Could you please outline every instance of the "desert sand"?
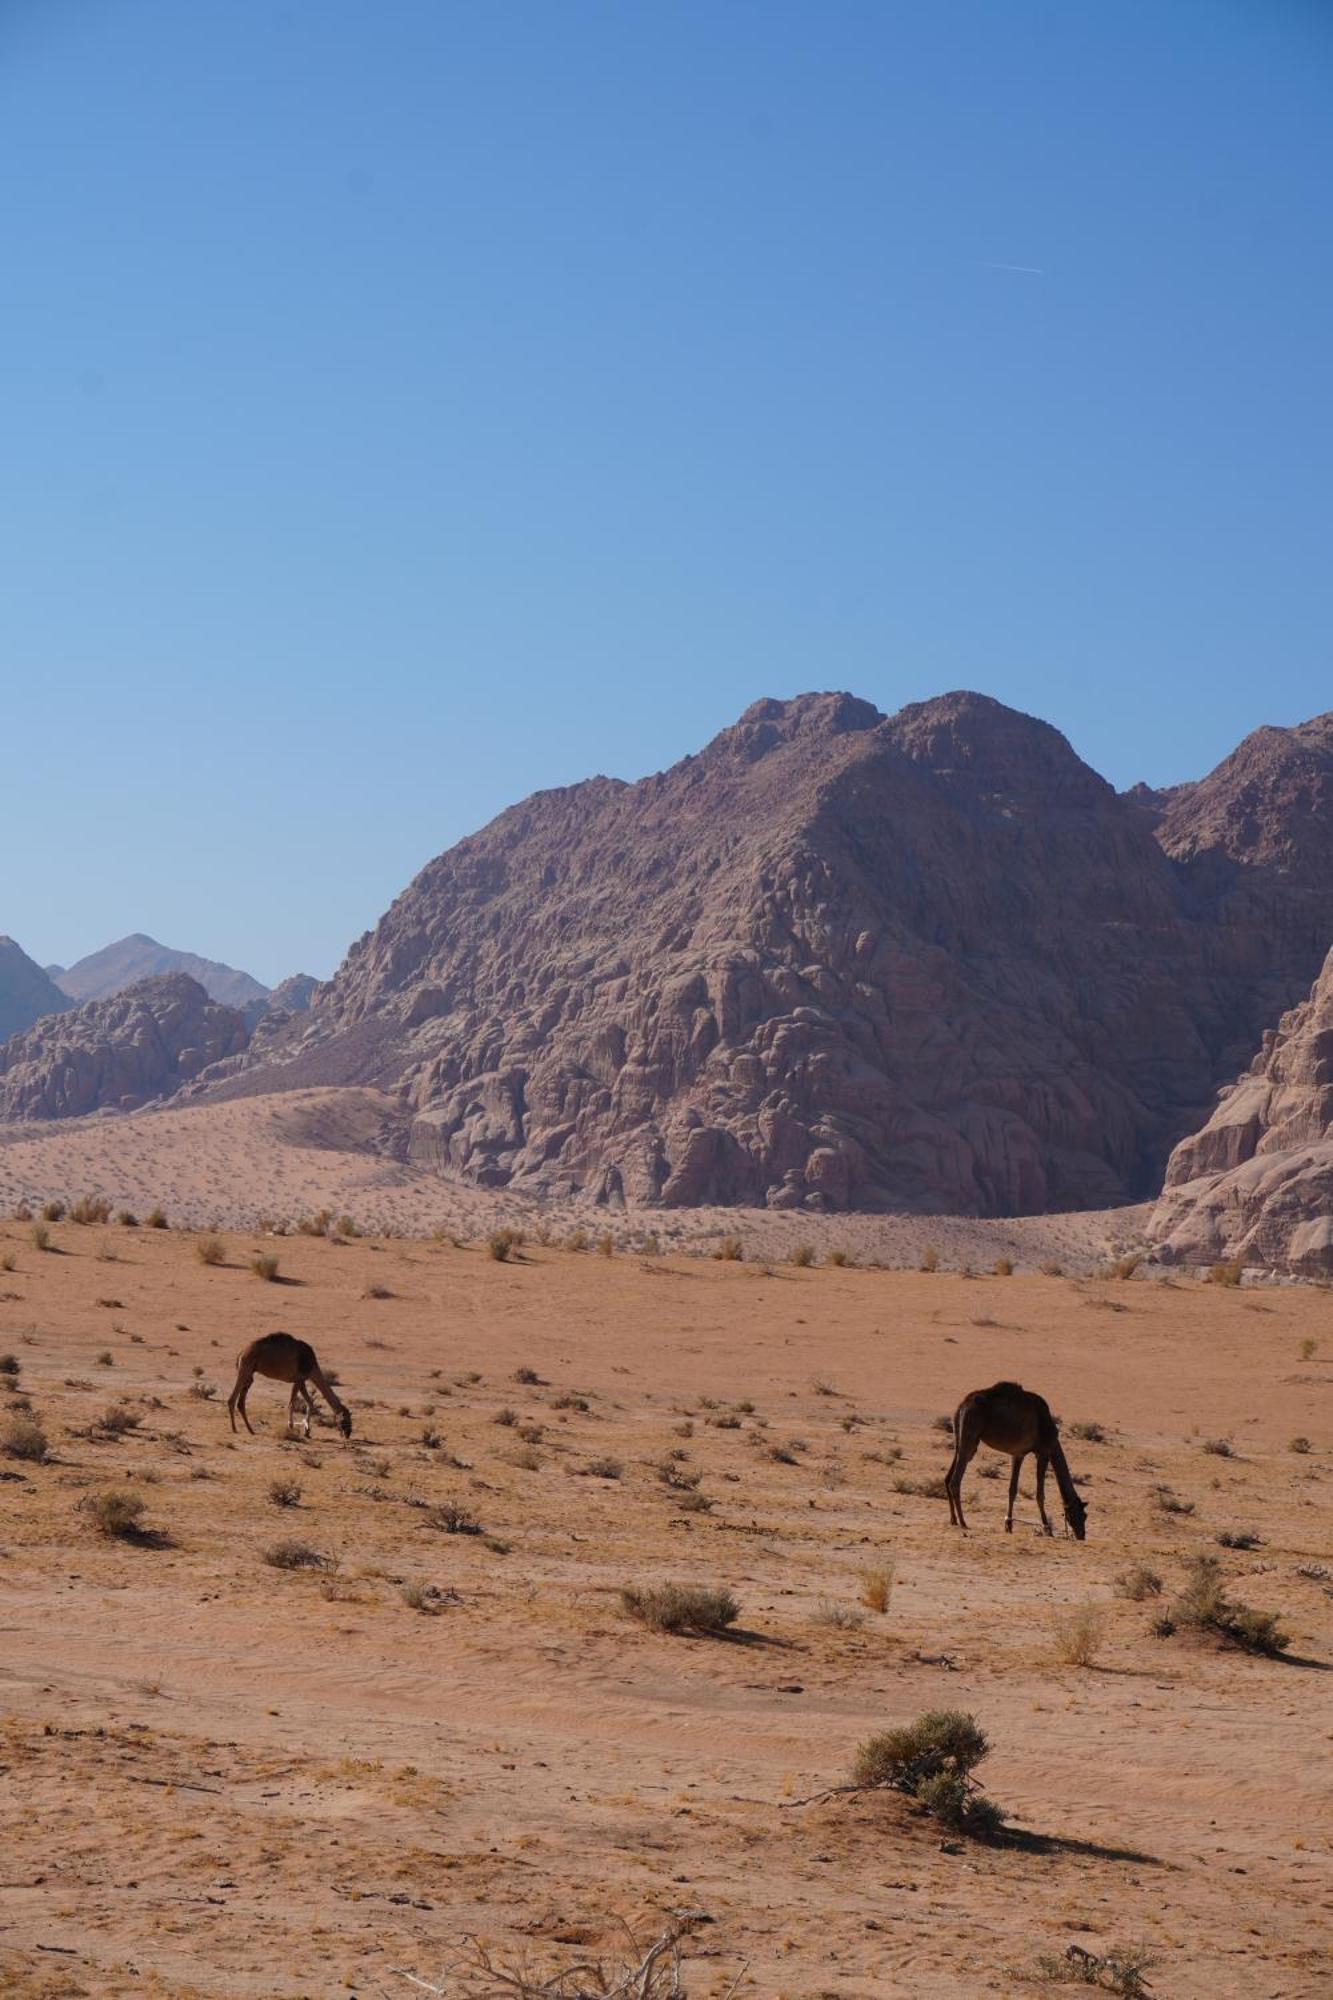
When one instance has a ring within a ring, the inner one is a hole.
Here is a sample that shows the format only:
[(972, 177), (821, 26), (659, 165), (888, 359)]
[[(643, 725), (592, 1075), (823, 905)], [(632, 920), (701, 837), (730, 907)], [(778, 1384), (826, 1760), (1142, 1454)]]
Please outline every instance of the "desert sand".
[[(1328, 1992), (1333, 1302), (1316, 1288), (1226, 1289), (1178, 1278), (983, 1277), (573, 1250), (529, 1241), (506, 1263), (477, 1242), (224, 1234), (224, 1261), (207, 1267), (189, 1233), (55, 1223), (45, 1251), (13, 1220), (1, 1226), (0, 1351), (17, 1359), (0, 1425), (35, 1418), (49, 1438), (49, 1462), (0, 1456), (0, 1852), (0, 1990), (20, 1996), (383, 1996), (438, 1983), (471, 1934), (507, 1966), (621, 1958), (692, 1911), (683, 1978), (690, 1998), (1055, 1993), (1039, 1963), (1142, 1947), (1160, 2000)], [(968, 1474), (968, 1536), (928, 1492), (948, 1459), (938, 1420), (968, 1388), (1011, 1375), (1049, 1396), (1090, 1509), (1087, 1542), (1041, 1536), (1026, 1475), (1014, 1535), (1002, 1533), (1005, 1482)], [(994, 1746), (979, 1776), (1013, 1820), (995, 1844), (951, 1838), (896, 1792), (834, 1793), (864, 1737), (941, 1705), (973, 1712)], [(255, 1383), (251, 1435), (231, 1433), (225, 1402), (239, 1346), (279, 1325), (313, 1341), (356, 1417), (351, 1444), (321, 1424), (309, 1441), (284, 1439), (285, 1389)], [(1280, 1614), (1289, 1639), (1280, 1659), (1152, 1627), (1198, 1552), (1217, 1554), (1236, 1599)], [(675, 1579), (730, 1587), (742, 1607), (731, 1637), (689, 1638), (649, 1632), (622, 1611), (620, 1587)], [(129, 1542), (99, 1535), (85, 1503), (111, 1488), (142, 1496), (146, 1534)], [(1090, 1666), (1059, 1659), (1055, 1621), (1086, 1604), (1104, 1621)], [(1128, 1601), (1115, 1579), (1135, 1563), (1161, 1573), (1163, 1597)], [(264, 1560), (284, 1538), (309, 1544), (321, 1566), (289, 1571)], [(862, 1572), (894, 1566), (887, 1611), (862, 1606)], [(447, 1533), (426, 1509), (453, 1502), (482, 1532)], [(257, 1251), (281, 1259), (272, 1284), (248, 1268)]]

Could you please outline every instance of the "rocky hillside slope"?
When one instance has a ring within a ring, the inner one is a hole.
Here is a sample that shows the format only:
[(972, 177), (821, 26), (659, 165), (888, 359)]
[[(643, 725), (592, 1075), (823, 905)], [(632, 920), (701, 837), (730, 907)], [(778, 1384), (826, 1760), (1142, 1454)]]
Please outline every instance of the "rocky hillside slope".
[(70, 1008), (71, 1001), (11, 937), (0, 935), (0, 1041), (27, 1028), (42, 1016)]
[(144, 934), (132, 934), (85, 957), (55, 975), (56, 985), (75, 1002), (108, 998), (143, 979), (176, 973), (185, 974), (203, 986), (208, 996), (226, 1006), (250, 1010), (267, 1001), (269, 990), (247, 973), (224, 964), (161, 945)]
[(1148, 1234), (1170, 1255), (1195, 1264), (1236, 1256), (1249, 1263), (1286, 1269), (1301, 1275), (1333, 1276), (1333, 950), (1308, 998), (1264, 1036), (1262, 1048), (1245, 1075), (1223, 1090), (1217, 1109), (1201, 1130), (1180, 1144), (1171, 1156), (1162, 1197), (1153, 1212)]
[(72, 1117), (108, 1108), (126, 1111), (171, 1094), (206, 1067), (242, 1052), (249, 1036), (241, 1013), (212, 1001), (199, 983), (181, 973), (142, 980), (122, 993), (45, 1018), (0, 1045), (0, 1121)]
[(477, 1182), (674, 1206), (722, 1202), (1009, 1213), (1112, 1204), (1156, 1191), (1172, 1144), (1206, 1116), (1218, 1085), (1247, 1062), (1263, 1031), (1306, 989), (1333, 934), (1333, 875), (1314, 866), (1308, 826), (1283, 844), (1272, 821), (1297, 806), (1329, 837), (1327, 796), (1290, 778), (1307, 753), (1316, 763), (1333, 720), (1236, 754), (1240, 767), (1169, 795), (1120, 798), (1051, 727), (976, 694), (952, 694), (887, 716), (846, 694), (759, 702), (701, 753), (633, 786), (604, 778), (530, 798), (428, 865), (301, 1015), (258, 1038), (230, 1090), (363, 1082), (400, 1091), (412, 1111), (412, 1155)]

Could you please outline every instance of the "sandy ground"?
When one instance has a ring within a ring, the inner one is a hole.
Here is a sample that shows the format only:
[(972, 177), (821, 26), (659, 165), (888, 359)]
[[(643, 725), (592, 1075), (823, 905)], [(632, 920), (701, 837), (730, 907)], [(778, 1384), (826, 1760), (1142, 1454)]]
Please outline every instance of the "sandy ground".
[(403, 1112), (388, 1095), (364, 1089), (304, 1091), (53, 1124), (0, 1126), (0, 1211), (97, 1192), (141, 1215), (159, 1204), (173, 1221), (189, 1227), (286, 1227), (321, 1210), (350, 1214), (365, 1230), (424, 1235), (438, 1229), (465, 1236), (484, 1234), (507, 1221), (563, 1239), (580, 1226), (598, 1235), (607, 1231), (622, 1251), (656, 1242), (668, 1248), (713, 1248), (724, 1235), (738, 1234), (754, 1258), (786, 1259), (797, 1243), (844, 1250), (858, 1260), (915, 1266), (929, 1247), (946, 1269), (989, 1268), (1000, 1255), (1027, 1267), (1057, 1261), (1070, 1270), (1089, 1270), (1140, 1240), (1147, 1208), (985, 1221), (947, 1216), (790, 1215), (763, 1210), (616, 1211), (569, 1203), (545, 1205), (452, 1182), (391, 1157)]
[[(0, 1993), (28, 1996), (379, 1996), (420, 1991), (474, 1933), (506, 1963), (551, 1968), (657, 1935), (680, 1910), (706, 1915), (687, 1946), (686, 1992), (703, 1997), (1021, 1994), (1061, 1990), (1036, 1975), (1040, 1955), (1146, 1946), (1159, 2000), (1329, 1992), (1330, 1723), (1333, 1718), (1333, 1296), (1307, 1288), (1236, 1292), (1179, 1281), (953, 1276), (527, 1248), (510, 1264), (444, 1241), (283, 1239), (275, 1284), (248, 1270), (260, 1239), (229, 1232), (224, 1263), (206, 1268), (189, 1234), (58, 1223), (44, 1252), (12, 1221), (1, 1226), (0, 1351), (17, 1358), (0, 1434), (24, 1397), (50, 1439), (49, 1463), (0, 1456)], [(1013, 1537), (1002, 1534), (1004, 1482), (968, 1475), (969, 1536), (950, 1529), (945, 1502), (907, 1489), (939, 1477), (948, 1447), (933, 1420), (966, 1390), (1006, 1375), (1043, 1390), (1060, 1413), (1089, 1507), (1089, 1540), (1042, 1539), (1026, 1493)], [(995, 1746), (981, 1776), (1014, 1821), (997, 1845), (953, 1840), (894, 1793), (798, 1801), (842, 1782), (862, 1738), (940, 1704), (972, 1710)], [(356, 1414), (355, 1437), (284, 1441), (285, 1390), (260, 1381), (250, 1399), (258, 1436), (231, 1436), (225, 1404), (236, 1349), (276, 1325), (313, 1340)], [(1149, 1630), (1162, 1601), (1128, 1602), (1114, 1584), (1129, 1563), (1153, 1565), (1170, 1595), (1196, 1552), (1218, 1553), (1235, 1596), (1285, 1617), (1289, 1654), (1276, 1660)], [(736, 1637), (693, 1640), (648, 1632), (621, 1612), (619, 1587), (669, 1578), (729, 1586), (742, 1604)], [(100, 1537), (83, 1503), (112, 1487), (141, 1494), (151, 1534), (135, 1543)], [(1088, 1603), (1105, 1619), (1094, 1665), (1061, 1664), (1052, 1621)], [(279, 1570), (263, 1554), (284, 1537), (309, 1543), (328, 1567)], [(893, 1564), (888, 1611), (862, 1610), (862, 1571)], [(419, 1502), (467, 1508), (484, 1533), (442, 1533)], [(1216, 1533), (1240, 1527), (1260, 1537), (1250, 1551), (1219, 1549)], [(300, 1486), (299, 1505), (275, 1504), (273, 1481)], [(1193, 1512), (1163, 1512), (1163, 1484)]]

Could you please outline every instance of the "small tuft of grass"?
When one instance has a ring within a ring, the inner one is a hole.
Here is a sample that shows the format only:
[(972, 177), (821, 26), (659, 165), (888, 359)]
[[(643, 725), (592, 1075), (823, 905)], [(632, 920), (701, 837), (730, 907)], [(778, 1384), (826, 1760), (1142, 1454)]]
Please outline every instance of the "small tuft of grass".
[(615, 1481), (620, 1480), (623, 1474), (623, 1466), (621, 1461), (613, 1457), (606, 1456), (589, 1460), (582, 1469), (585, 1476)]
[(1098, 1420), (1085, 1420), (1069, 1424), (1069, 1432), (1072, 1437), (1085, 1442), (1104, 1443), (1108, 1441), (1108, 1431)]
[(1224, 1288), (1238, 1288), (1242, 1283), (1243, 1261), (1239, 1258), (1215, 1262), (1208, 1271), (1207, 1283)]
[(109, 1202), (104, 1197), (84, 1194), (74, 1203), (69, 1212), (71, 1221), (81, 1225), (104, 1224), (110, 1220), (111, 1211)]
[(1234, 1550), (1247, 1551), (1260, 1547), (1263, 1539), (1256, 1531), (1243, 1528), (1219, 1530), (1214, 1538), (1221, 1547)]
[(1169, 1485), (1160, 1484), (1154, 1488), (1154, 1503), (1160, 1512), (1173, 1516), (1189, 1516), (1195, 1513), (1195, 1503), (1180, 1498)]
[(1065, 1274), (1062, 1264), (1055, 1260), (1047, 1259), (1039, 1263), (1038, 1268), (1040, 1274), (1049, 1277), (1061, 1277)]
[(670, 1583), (657, 1586), (624, 1586), (620, 1593), (621, 1606), (626, 1614), (654, 1631), (678, 1635), (717, 1636), (734, 1624), (740, 1613), (740, 1604), (729, 1589)]
[(518, 1244), (518, 1239), (515, 1232), (508, 1228), (501, 1228), (490, 1235), (487, 1240), (487, 1253), (492, 1260), (501, 1263), (507, 1262)]
[(713, 1253), (715, 1260), (724, 1261), (743, 1261), (743, 1241), (738, 1235), (727, 1235), (722, 1237)]
[(307, 1569), (326, 1569), (332, 1567), (329, 1557), (305, 1541), (295, 1538), (284, 1538), (269, 1545), (262, 1553), (262, 1559), (268, 1566), (288, 1570)]
[(530, 1366), (523, 1365), (515, 1369), (513, 1379), (516, 1383), (525, 1386), (540, 1385), (541, 1378), (538, 1372)]
[(794, 1247), (789, 1258), (790, 1264), (798, 1268), (809, 1268), (815, 1264), (816, 1256), (814, 1246), (808, 1243), (801, 1243)]
[(863, 1629), (865, 1624), (865, 1612), (853, 1606), (842, 1605), (826, 1599), (821, 1601), (811, 1614), (811, 1623), (822, 1628), (847, 1631)]
[(302, 1495), (302, 1488), (299, 1483), (289, 1479), (276, 1478), (269, 1483), (267, 1490), (267, 1497), (271, 1504), (283, 1508), (294, 1508), (299, 1505)]
[(33, 1463), (43, 1463), (47, 1460), (49, 1449), (48, 1439), (39, 1422), (29, 1416), (21, 1414), (8, 1418), (0, 1428), (0, 1456)]
[(1105, 1637), (1106, 1616), (1104, 1610), (1088, 1602), (1055, 1614), (1052, 1621), (1056, 1659), (1063, 1664), (1088, 1668), (1094, 1664)]
[(34, 1248), (40, 1252), (47, 1252), (50, 1248), (50, 1231), (44, 1222), (35, 1222), (31, 1225), (30, 1236)]
[(43, 1220), (50, 1223), (60, 1222), (64, 1217), (66, 1212), (66, 1205), (62, 1200), (54, 1199), (43, 1204), (40, 1212)]
[(1006, 1255), (995, 1258), (992, 1268), (992, 1274), (1001, 1277), (1011, 1277), (1014, 1273), (1015, 1267), (1014, 1260)]
[(110, 1368), (114, 1366), (114, 1358), (110, 1350), (103, 1349), (95, 1357), (96, 1365), (103, 1367)]
[(145, 1227), (156, 1230), (166, 1230), (168, 1226), (168, 1219), (164, 1211), (156, 1205), (147, 1215), (144, 1220)]
[(1133, 1602), (1139, 1602), (1161, 1594), (1163, 1587), (1163, 1580), (1160, 1574), (1148, 1565), (1138, 1564), (1126, 1569), (1116, 1579), (1117, 1594)]
[(849, 1252), (840, 1248), (835, 1248), (826, 1254), (826, 1263), (830, 1266), (836, 1268), (848, 1268), (854, 1264), (854, 1260)]
[(248, 1268), (253, 1275), (265, 1282), (275, 1282), (279, 1276), (280, 1259), (272, 1253), (260, 1253), (251, 1257)]
[(1299, 1359), (1304, 1362), (1312, 1359), (1316, 1353), (1318, 1344), (1314, 1338), (1307, 1337), (1301, 1340), (1298, 1351)]
[(1202, 1442), (1201, 1449), (1209, 1454), (1224, 1458), (1231, 1458), (1235, 1456), (1234, 1448), (1229, 1440), (1224, 1437), (1206, 1439)]
[(890, 1562), (879, 1565), (866, 1567), (860, 1573), (860, 1602), (868, 1609), (881, 1615), (888, 1611), (896, 1574), (895, 1565)]
[(938, 1249), (933, 1245), (928, 1244), (923, 1249), (919, 1260), (918, 1269), (923, 1273), (931, 1274), (938, 1271), (940, 1259)]
[(225, 1262), (226, 1248), (224, 1241), (216, 1235), (211, 1235), (201, 1239), (195, 1246), (195, 1254), (200, 1263), (209, 1267), (221, 1266)]
[(125, 1540), (132, 1539), (140, 1532), (145, 1503), (141, 1496), (129, 1490), (112, 1489), (93, 1495), (88, 1495), (80, 1504), (91, 1520), (97, 1532), (108, 1538)]
[(1298, 1435), (1290, 1440), (1287, 1447), (1288, 1451), (1300, 1455), (1304, 1455), (1310, 1453), (1312, 1449), (1312, 1442), (1306, 1435)]
[(205, 1379), (199, 1379), (190, 1384), (188, 1392), (191, 1397), (203, 1401), (210, 1401), (218, 1394), (217, 1385)]

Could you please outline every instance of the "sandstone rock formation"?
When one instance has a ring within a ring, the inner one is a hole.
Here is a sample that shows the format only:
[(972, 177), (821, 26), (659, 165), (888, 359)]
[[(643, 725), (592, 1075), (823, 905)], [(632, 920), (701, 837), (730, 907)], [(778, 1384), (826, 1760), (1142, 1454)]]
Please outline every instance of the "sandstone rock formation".
[[(1166, 795), (1118, 797), (1052, 728), (976, 694), (954, 694), (886, 716), (845, 693), (757, 703), (700, 754), (633, 786), (604, 778), (528, 798), (427, 866), (302, 1014), (277, 1026), (212, 1080), (227, 1092), (364, 1082), (399, 1091), (411, 1112), (412, 1155), (477, 1182), (671, 1206), (718, 1202), (1010, 1213), (1114, 1203), (1154, 1192), (1173, 1143), (1206, 1115), (1219, 1083), (1246, 1063), (1263, 1030), (1306, 989), (1333, 933), (1333, 875), (1314, 866), (1329, 821), (1327, 797), (1295, 770), (1318, 758), (1333, 721), (1280, 733), (1256, 763)], [(1298, 796), (1319, 824), (1283, 844), (1266, 816), (1291, 811)]]
[(0, 1045), (0, 1120), (68, 1118), (107, 1108), (130, 1110), (172, 1093), (207, 1066), (243, 1051), (248, 1037), (241, 1013), (212, 1001), (200, 984), (182, 973), (141, 980), (122, 993), (45, 1018)]
[(75, 1002), (111, 997), (142, 979), (181, 972), (201, 984), (212, 999), (238, 1009), (257, 1006), (261, 1012), (269, 990), (247, 973), (218, 962), (167, 947), (144, 934), (132, 934), (85, 957), (58, 973), (56, 984)]
[(68, 1009), (72, 1003), (41, 968), (27, 956), (11, 937), (0, 935), (0, 1041), (26, 1028), (43, 1016)]
[(1173, 1151), (1162, 1196), (1155, 1208), (1149, 1234), (1168, 1256), (1195, 1263), (1234, 1258), (1303, 1275), (1333, 1276), (1333, 950), (1308, 998), (1264, 1035), (1263, 1046), (1244, 1076), (1221, 1091), (1219, 1104), (1207, 1124)]

